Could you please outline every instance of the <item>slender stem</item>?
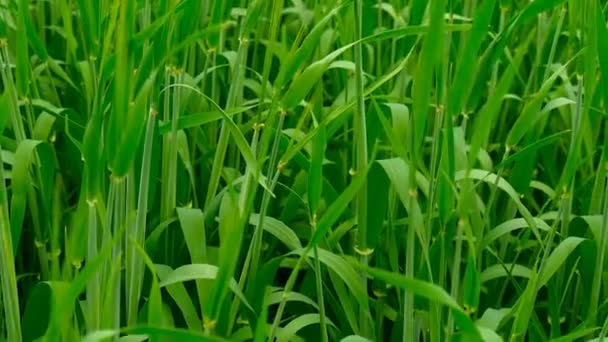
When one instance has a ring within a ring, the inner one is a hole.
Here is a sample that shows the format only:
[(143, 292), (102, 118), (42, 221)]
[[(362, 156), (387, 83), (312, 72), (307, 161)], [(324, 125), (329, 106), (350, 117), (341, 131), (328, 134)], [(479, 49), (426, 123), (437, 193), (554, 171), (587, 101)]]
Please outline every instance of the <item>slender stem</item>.
[[(273, 178), (269, 186), (269, 191), (265, 191), (262, 200), (258, 221), (250, 246), (248, 250), (239, 281), (239, 285), (242, 289), (244, 287), (248, 277), (255, 280), (256, 273), (259, 263), (261, 252), (263, 237), (263, 230), (265, 217), (271, 198), (271, 194), (274, 190), (278, 181), (280, 174), (280, 164), (274, 172), (274, 167), (278, 154), (279, 141), (281, 132), (284, 122), (285, 113), (282, 113), (278, 125), (268, 167), (268, 178)], [(238, 308), (239, 301), (236, 298), (233, 303), (231, 319), (231, 324)], [(258, 125), (255, 134), (255, 139), (253, 140), (252, 147), (254, 154), (257, 149), (257, 137), (258, 129), (262, 127)], [(250, 195), (255, 190), (247, 191)], [(241, 206), (245, 207), (244, 200)], [(246, 184), (251, 186), (253, 184)]]
[[(148, 196), (150, 180), (150, 169), (152, 153), (153, 136), (156, 116), (158, 113), (151, 103), (147, 121), (145, 135), (143, 155), (141, 168), (136, 217), (133, 229), (133, 235), (136, 242), (141, 246), (145, 246), (146, 221), (148, 202)], [(135, 246), (127, 243), (127, 264), (126, 268), (127, 286), (127, 324), (132, 325), (137, 324), (137, 319), (139, 300), (143, 283), (144, 262), (138, 252)], [(145, 1), (143, 12), (142, 27), (150, 26), (152, 10), (150, 1)], [(144, 41), (143, 51), (148, 52), (150, 48), (150, 42), (148, 39)], [(126, 236), (124, 241), (129, 241), (130, 236)]]
[[(177, 191), (178, 181), (177, 176), (178, 154), (178, 143), (177, 139), (178, 127), (178, 122), (180, 115), (181, 96), (182, 88), (176, 87), (173, 92), (171, 120), (170, 146), (168, 147), (169, 153), (168, 159), (163, 160), (163, 162), (168, 162), (168, 170), (166, 182), (167, 182), (167, 201), (165, 209), (166, 219), (174, 216), (176, 205), (177, 207)], [(168, 231), (168, 235), (171, 246), (169, 253), (170, 257), (169, 262), (173, 263), (175, 255), (176, 240), (172, 230)], [(175, 72), (173, 82), (175, 84), (181, 84), (183, 77), (183, 69), (176, 69)]]
[[(171, 132), (163, 136), (162, 147), (161, 180), (162, 185), (161, 190), (160, 217), (161, 221), (167, 221), (171, 216), (171, 208), (170, 191), (171, 186), (169, 178), (170, 159), (171, 147), (174, 142), (175, 132)], [(177, 88), (170, 88), (165, 91), (163, 98), (163, 111), (162, 120), (166, 123), (171, 121), (171, 92), (177, 91)], [(172, 74), (171, 70), (172, 66), (167, 66), (165, 72), (165, 80), (166, 86), (171, 85), (171, 78)], [(166, 263), (168, 263), (169, 257), (169, 247), (168, 243), (169, 239), (165, 237), (164, 244), (164, 258)]]
[(268, 337), (268, 341), (273, 341), (284, 311), (287, 299), (290, 292), (292, 290), (298, 275), (300, 269), (309, 249), (307, 247), (303, 253), (298, 259), (288, 279), (283, 291), (284, 293), (282, 298), (279, 304), (275, 318)]
[[(251, 248), (249, 248), (244, 262), (239, 280), (239, 288), (244, 288), (244, 284), (246, 280), (249, 271), (249, 267), (251, 259)], [(229, 333), (232, 332), (240, 303), (240, 299), (236, 298), (235, 299), (232, 304), (230, 313), (229, 330), (228, 328)], [(258, 125), (254, 125), (254, 133), (251, 144), (253, 152), (255, 153), (255, 151), (259, 137), (259, 129), (262, 128)], [(240, 199), (240, 207), (243, 208), (246, 204), (247, 199), (244, 195)], [(251, 184), (249, 180), (250, 175), (248, 175), (245, 184), (244, 189), (247, 189), (251, 187)], [(252, 245), (255, 238), (255, 231), (254, 233), (254, 237), (252, 240)]]
[[(220, 132), (215, 154), (206, 198), (204, 206), (206, 208), (210, 205), (214, 198), (219, 184), (220, 175), (223, 168), (229, 144), (230, 133), (226, 123), (222, 121)], [(238, 104), (242, 90), (242, 84), (244, 76), (244, 69), (243, 65), (246, 60), (247, 56), (248, 39), (245, 37), (241, 37), (236, 59), (232, 80), (227, 96), (225, 110), (229, 110)]]
[(378, 341), (385, 341), (384, 331), (384, 327), (385, 303), (386, 294), (383, 289), (382, 291), (376, 293), (377, 298), (376, 305), (376, 323), (377, 335)]
[[(136, 218), (132, 234), (139, 245), (144, 246), (146, 223), (146, 218), (148, 203), (148, 198), (150, 179), (150, 171), (152, 155), (153, 136), (155, 123), (156, 111), (154, 108), (150, 108), (150, 112), (147, 121), (141, 170), (138, 198)], [(126, 274), (128, 287), (127, 298), (127, 316), (129, 325), (133, 325), (137, 323), (138, 306), (143, 282), (144, 263), (137, 251), (135, 246), (127, 243), (127, 270)], [(127, 242), (129, 237), (127, 236)]]
[[(116, 177), (112, 176), (111, 187), (115, 188), (115, 196), (113, 200), (108, 203), (108, 207), (113, 206), (111, 226), (112, 228), (112, 238), (117, 240), (112, 249), (112, 259), (110, 263), (110, 270), (114, 272), (114, 267), (112, 266), (115, 262), (119, 262), (123, 255), (123, 245), (122, 240), (119, 236), (121, 229), (126, 225), (126, 185), (126, 177)], [(111, 328), (116, 329), (120, 329), (121, 313), (121, 272), (119, 268), (115, 274), (110, 274), (109, 279), (114, 280), (111, 285), (113, 307)]]
[[(354, 45), (355, 61), (356, 105), (354, 121), (354, 130), (356, 146), (356, 170), (361, 171), (367, 169), (368, 159), (367, 134), (366, 127), (366, 120), (363, 83), (363, 68), (362, 45), (359, 41), (362, 37), (363, 5), (363, 0), (355, 0), (355, 34), (354, 38), (358, 43)], [(360, 261), (365, 267), (368, 263), (369, 254), (367, 240), (367, 208), (368, 204), (367, 191), (367, 186), (363, 185), (357, 197), (357, 203), (356, 208), (358, 224), (358, 229), (357, 248), (360, 252)], [(361, 335), (365, 337), (369, 335), (368, 313), (364, 308), (360, 308), (359, 316), (359, 320)], [(367, 293), (367, 278), (365, 274), (361, 274), (361, 284)]]
[[(8, 341), (20, 341), (22, 336), (21, 332), (19, 300), (19, 293), (18, 295), (13, 245), (12, 247), (11, 230), (8, 208), (8, 200), (6, 191), (4, 171), (3, 167), (0, 167), (0, 242), (1, 246), (0, 251), (0, 275), (2, 298), (4, 311), (6, 318), (6, 326)], [(3, 164), (2, 156), (0, 152), (0, 166), (4, 165)]]
[[(101, 294), (100, 290), (101, 274), (96, 273), (91, 281), (87, 283), (87, 288), (86, 293), (88, 312), (87, 318), (88, 328), (90, 331), (94, 331), (100, 328), (100, 312)], [(87, 260), (94, 260), (98, 253), (98, 223), (95, 200), (87, 200), (88, 216)]]
[(213, 165), (210, 176), (209, 180), (209, 184), (206, 197), (204, 204), (204, 208), (209, 208), (211, 204), (215, 197), (219, 183), (221, 172), (223, 168), (224, 160), (228, 146), (229, 138), (229, 132), (226, 125), (223, 121), (220, 129), (219, 138), (216, 147), (215, 155), (213, 161)]
[[(461, 263), (462, 253), (462, 249), (463, 239), (461, 237), (463, 233), (464, 224), (468, 224), (462, 219), (460, 219), (457, 224), (456, 233), (456, 243), (452, 269), (451, 276), (451, 288), (450, 295), (454, 298), (459, 298), (460, 274)], [(446, 330), (446, 336), (445, 340), (450, 342), (454, 329), (454, 316), (450, 310), (448, 313), (448, 318)]]
[(328, 337), (327, 322), (325, 308), (323, 290), (323, 286), (321, 269), (320, 262), (318, 254), (318, 248), (316, 245), (314, 248), (315, 270), (316, 288), (318, 296), (317, 303), (318, 301), (319, 309), (320, 320), (321, 334), (322, 342), (328, 342)]
[[(587, 315), (588, 320), (592, 323), (592, 319), (596, 314), (600, 304), (599, 297), (600, 299), (600, 292), (602, 285), (602, 276), (604, 268), (604, 264), (606, 255), (606, 250), (608, 243), (608, 177), (604, 176), (604, 190), (603, 203), (602, 222), (598, 250), (596, 254), (595, 270), (593, 280), (591, 292), (589, 309)], [(602, 167), (608, 169), (608, 161), (604, 161)], [(605, 328), (601, 331), (605, 334)]]
[[(278, 153), (278, 147), (280, 135), (283, 128), (284, 118), (285, 112), (277, 108), (277, 102), (273, 96), (269, 111), (269, 117), (264, 125), (265, 129), (262, 133), (259, 141), (254, 152), (263, 160), (266, 156), (271, 138), (274, 138), (272, 149), (267, 168), (267, 179), (271, 179), (270, 190), (272, 192), (278, 181), (280, 170), (274, 170), (277, 168), (276, 161)], [(270, 200), (270, 192), (266, 191), (263, 196), (259, 214), (258, 224), (249, 247), (239, 282), (240, 286), (245, 286), (246, 278), (254, 279), (258, 267), (263, 239), (263, 227), (264, 221)], [(278, 28), (281, 17), (280, 15), (283, 4), (283, 0), (270, 2), (270, 16), (269, 41), (275, 41), (278, 33)], [(266, 84), (269, 79), (272, 63), (273, 53), (268, 48), (265, 53), (262, 80), (262, 84)], [(261, 128), (262, 120), (262, 106), (259, 106), (256, 116), (257, 121), (256, 125)], [(266, 98), (267, 86), (261, 86), (260, 102)], [(274, 118), (279, 114), (279, 122), (276, 128), (274, 126)]]
[[(165, 137), (163, 144), (163, 172), (162, 176), (163, 182), (162, 200), (161, 207), (161, 220), (165, 220), (171, 217), (176, 204), (177, 164), (177, 123), (179, 116), (179, 98), (180, 88), (176, 87), (172, 89), (168, 89), (164, 99), (164, 120), (171, 123), (171, 131)], [(175, 67), (169, 67), (166, 76), (167, 84), (179, 83), (179, 75), (180, 71)]]
[[(263, 197), (261, 209), (259, 217), (258, 227), (254, 233), (254, 237), (252, 243), (252, 259), (250, 271), (250, 279), (254, 278), (259, 264), (260, 254), (263, 238), (263, 224), (271, 197), (270, 192), (265, 191)], [(276, 130), (275, 138), (268, 166), (268, 177), (274, 179), (270, 189), (272, 192), (278, 181), (278, 177), (280, 173), (276, 166), (276, 161), (278, 154), (278, 150), (281, 132), (284, 122), (285, 113), (281, 113), (278, 126)]]
[[(410, 291), (404, 291), (403, 332), (403, 341), (412, 342), (414, 341), (414, 325), (415, 321), (414, 312), (414, 294)], [(406, 243), (406, 258), (405, 273), (407, 277), (414, 277), (415, 243), (415, 227), (410, 224), (408, 228)]]

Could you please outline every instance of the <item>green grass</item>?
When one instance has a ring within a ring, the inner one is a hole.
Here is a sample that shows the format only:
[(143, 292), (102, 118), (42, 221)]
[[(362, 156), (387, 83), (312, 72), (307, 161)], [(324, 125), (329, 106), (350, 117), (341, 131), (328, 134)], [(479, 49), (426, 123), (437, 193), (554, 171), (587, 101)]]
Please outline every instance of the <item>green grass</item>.
[(150, 340), (156, 341), (602, 341), (608, 333), (607, 237), (608, 233), (608, 3), (603, 0), (280, 0), (276, 1), (120, 0), (0, 1), (0, 179), (0, 341)]

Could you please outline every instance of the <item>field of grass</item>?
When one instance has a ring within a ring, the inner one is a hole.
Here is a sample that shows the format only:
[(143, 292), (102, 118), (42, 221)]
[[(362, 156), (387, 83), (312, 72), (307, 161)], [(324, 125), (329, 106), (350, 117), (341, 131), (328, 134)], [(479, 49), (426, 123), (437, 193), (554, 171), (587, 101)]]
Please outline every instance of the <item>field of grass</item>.
[(0, 341), (429, 341), (604, 341), (608, 327), (608, 0), (0, 0)]

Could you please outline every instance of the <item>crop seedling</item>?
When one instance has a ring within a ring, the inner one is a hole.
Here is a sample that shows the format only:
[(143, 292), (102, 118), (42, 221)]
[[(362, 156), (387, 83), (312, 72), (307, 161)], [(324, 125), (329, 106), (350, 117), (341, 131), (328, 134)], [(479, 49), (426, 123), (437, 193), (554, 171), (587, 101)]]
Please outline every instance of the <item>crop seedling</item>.
[(608, 205), (608, 2), (604, 0), (246, 0), (235, 1), (161, 0), (0, 0), (0, 341), (467, 341), (602, 341), (608, 337), (607, 277)]

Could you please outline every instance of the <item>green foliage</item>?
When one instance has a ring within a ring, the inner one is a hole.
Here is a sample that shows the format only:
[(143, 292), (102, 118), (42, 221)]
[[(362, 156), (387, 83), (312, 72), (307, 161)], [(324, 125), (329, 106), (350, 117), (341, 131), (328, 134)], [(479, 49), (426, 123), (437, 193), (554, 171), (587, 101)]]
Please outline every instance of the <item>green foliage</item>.
[(0, 1), (0, 341), (121, 341), (540, 341), (603, 340), (608, 333), (606, 266), (608, 237), (608, 3), (604, 0), (430, 0), (279, 0), (275, 1), (119, 0)]

